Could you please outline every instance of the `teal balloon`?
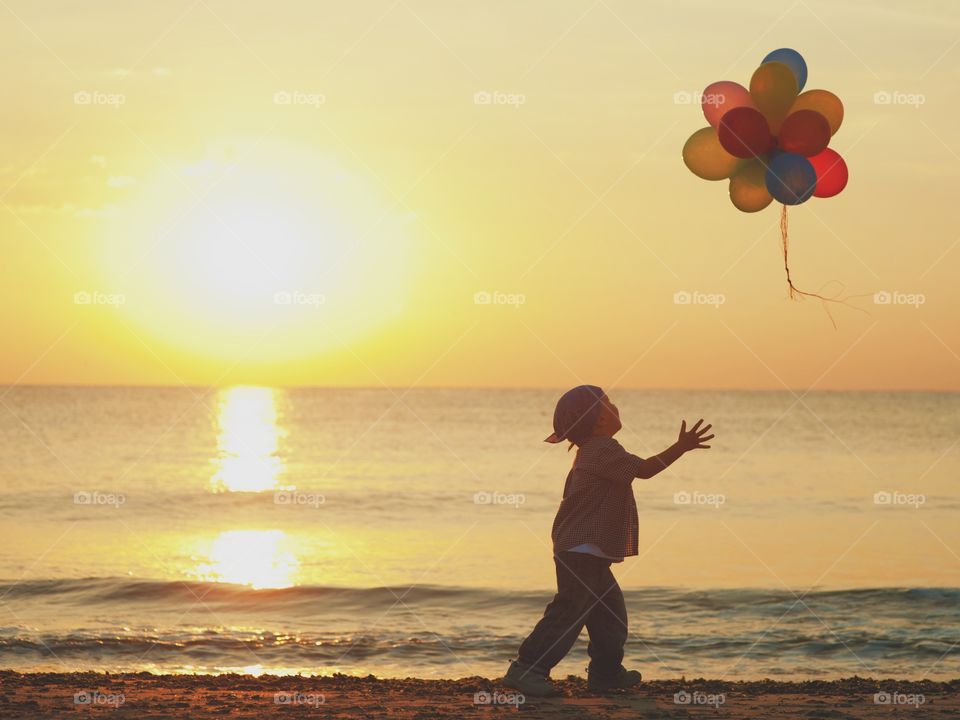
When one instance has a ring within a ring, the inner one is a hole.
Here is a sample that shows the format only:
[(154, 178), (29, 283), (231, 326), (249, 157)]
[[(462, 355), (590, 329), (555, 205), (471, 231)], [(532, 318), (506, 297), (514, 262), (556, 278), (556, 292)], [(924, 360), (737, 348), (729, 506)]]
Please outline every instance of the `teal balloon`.
[(797, 205), (806, 201), (812, 196), (817, 184), (817, 176), (813, 165), (805, 156), (794, 153), (781, 152), (769, 159), (765, 179), (767, 190), (774, 199), (785, 205)]
[(780, 48), (769, 53), (763, 60), (761, 64), (774, 61), (779, 62), (788, 66), (796, 77), (799, 91), (802, 91), (808, 76), (807, 66), (801, 54), (793, 49), (787, 48)]

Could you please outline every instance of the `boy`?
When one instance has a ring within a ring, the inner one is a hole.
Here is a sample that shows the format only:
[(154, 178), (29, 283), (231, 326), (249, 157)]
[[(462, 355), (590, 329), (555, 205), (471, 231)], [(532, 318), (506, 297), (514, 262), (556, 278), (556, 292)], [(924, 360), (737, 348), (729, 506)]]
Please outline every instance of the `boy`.
[(632, 687), (641, 681), (640, 672), (627, 670), (621, 665), (627, 633), (627, 616), (622, 592), (610, 569), (611, 563), (622, 562), (625, 556), (637, 555), (638, 517), (631, 484), (634, 478), (650, 479), (689, 450), (711, 447), (704, 444), (715, 436), (705, 434), (712, 426), (701, 427), (702, 418), (688, 432), (684, 419), (677, 442), (656, 456), (644, 460), (627, 452), (613, 436), (622, 428), (618, 410), (599, 387), (584, 384), (565, 393), (557, 403), (553, 421), (554, 433), (545, 440), (554, 444), (565, 440), (578, 447), (573, 466), (567, 477), (562, 500), (551, 530), (558, 590), (531, 634), (524, 640), (503, 681), (505, 685), (533, 697), (559, 694), (548, 677), (551, 669), (568, 653), (585, 625), (589, 635), (588, 688), (595, 690)]

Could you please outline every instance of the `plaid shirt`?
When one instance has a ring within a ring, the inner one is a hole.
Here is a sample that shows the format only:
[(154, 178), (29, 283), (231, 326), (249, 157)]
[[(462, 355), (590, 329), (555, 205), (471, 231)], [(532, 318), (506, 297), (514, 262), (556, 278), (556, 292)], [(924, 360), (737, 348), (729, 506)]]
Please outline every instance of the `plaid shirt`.
[(638, 555), (638, 512), (632, 489), (632, 480), (638, 476), (643, 459), (626, 451), (618, 441), (610, 437), (595, 436), (588, 439), (579, 447), (572, 468), (567, 476), (562, 500), (552, 527), (552, 537), (555, 554), (585, 543), (595, 544), (607, 555), (621, 557)]

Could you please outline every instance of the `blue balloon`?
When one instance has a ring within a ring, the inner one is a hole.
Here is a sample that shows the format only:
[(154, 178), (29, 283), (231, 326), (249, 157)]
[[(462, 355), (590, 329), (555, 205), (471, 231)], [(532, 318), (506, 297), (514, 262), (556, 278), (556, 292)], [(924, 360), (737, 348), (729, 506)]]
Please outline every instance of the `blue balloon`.
[(762, 63), (773, 62), (779, 62), (788, 66), (796, 77), (798, 85), (798, 91), (802, 91), (807, 79), (808, 72), (806, 64), (801, 54), (793, 49), (787, 48), (781, 48), (771, 52), (763, 59)]
[(769, 160), (765, 177), (765, 184), (770, 195), (779, 202), (785, 205), (798, 205), (808, 200), (812, 195), (816, 187), (817, 179), (816, 172), (811, 162), (805, 157), (799, 154), (787, 152), (782, 152)]

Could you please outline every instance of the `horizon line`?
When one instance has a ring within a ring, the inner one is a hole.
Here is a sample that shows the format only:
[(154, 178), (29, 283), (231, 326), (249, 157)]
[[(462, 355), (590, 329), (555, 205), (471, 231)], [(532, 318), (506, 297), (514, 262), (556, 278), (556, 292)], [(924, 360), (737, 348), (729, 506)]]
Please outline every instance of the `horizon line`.
[[(258, 387), (289, 390), (304, 389), (337, 390), (513, 390), (518, 391), (541, 390), (552, 390), (560, 392), (570, 389), (572, 385), (517, 386), (497, 385), (338, 385), (303, 384), (290, 385), (252, 382), (241, 382), (225, 384), (185, 384), (127, 383), (115, 384), (107, 383), (0, 383), (0, 387), (10, 390), (20, 388), (123, 389), (224, 389), (238, 387)], [(909, 393), (952, 394), (960, 393), (960, 388), (913, 388), (909, 387), (875, 388), (799, 387), (795, 388), (773, 387), (715, 387), (701, 386), (679, 387), (647, 386), (614, 386), (610, 391), (683, 392), (695, 392), (810, 393), (814, 392), (855, 393)]]

